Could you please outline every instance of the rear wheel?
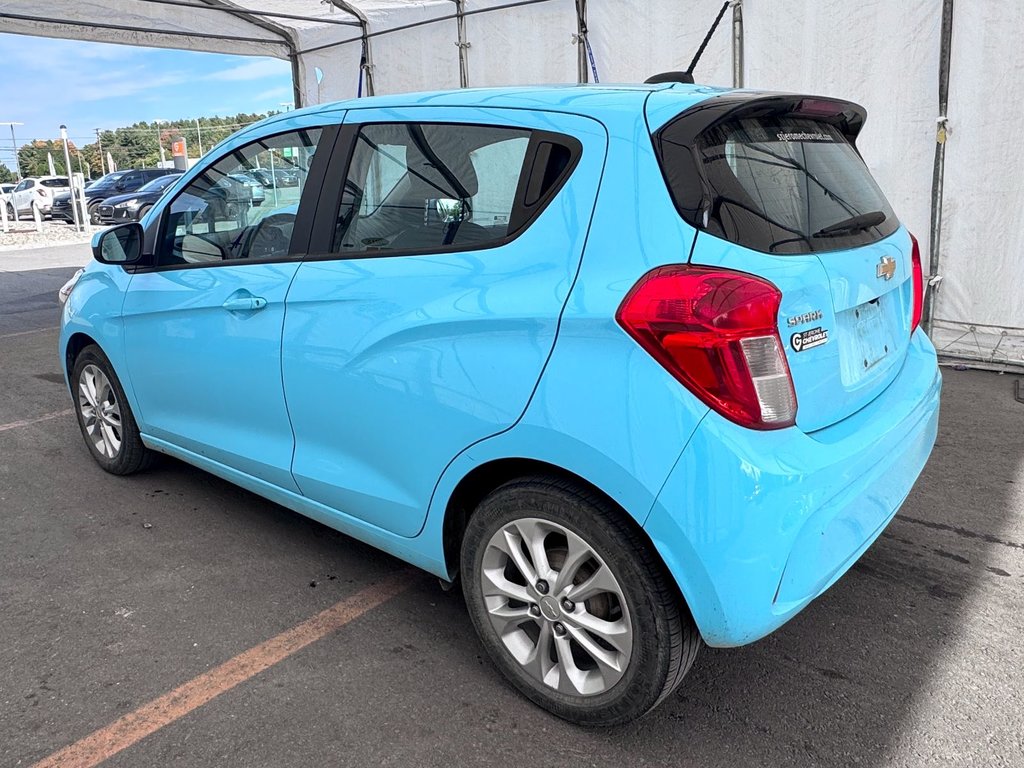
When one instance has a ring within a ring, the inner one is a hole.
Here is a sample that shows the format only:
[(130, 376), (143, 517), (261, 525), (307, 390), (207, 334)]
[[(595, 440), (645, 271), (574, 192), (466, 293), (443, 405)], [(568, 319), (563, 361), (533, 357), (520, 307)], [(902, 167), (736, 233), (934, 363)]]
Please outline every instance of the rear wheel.
[(82, 434), (93, 458), (105, 471), (119, 475), (128, 475), (144, 469), (152, 463), (153, 454), (143, 445), (139, 431), (121, 385), (109, 361), (97, 345), (90, 345), (82, 350), (76, 359), (71, 378), (76, 413)]
[(8, 218), (13, 221), (17, 221), (18, 217), (16, 212), (12, 204), (9, 201), (6, 205)]
[(497, 489), (482, 502), (467, 526), (461, 553), (461, 573), (467, 606), (480, 639), (497, 668), (528, 698), (557, 716), (582, 725), (613, 725), (629, 721), (647, 713), (678, 686), (693, 662), (700, 645), (699, 635), (667, 573), (639, 532), (622, 520), (621, 512), (601, 497), (561, 480), (539, 477), (514, 481)]

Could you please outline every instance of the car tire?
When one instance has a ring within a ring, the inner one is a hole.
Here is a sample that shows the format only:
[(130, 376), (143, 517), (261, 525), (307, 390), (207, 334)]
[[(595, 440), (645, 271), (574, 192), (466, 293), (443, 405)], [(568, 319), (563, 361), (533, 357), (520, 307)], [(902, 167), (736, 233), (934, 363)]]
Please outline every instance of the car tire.
[(96, 202), (88, 206), (87, 210), (91, 226), (98, 226), (102, 224), (99, 212), (100, 203)]
[(106, 356), (97, 345), (89, 345), (82, 350), (76, 358), (70, 378), (76, 415), (84, 439), (93, 457), (103, 470), (116, 475), (129, 475), (150, 467), (156, 455), (144, 446), (137, 425), (121, 384)]
[(140, 222), (150, 210), (154, 206), (150, 205), (143, 205), (138, 211), (135, 220)]
[(487, 653), (504, 676), (531, 701), (559, 717), (580, 725), (607, 726), (628, 722), (650, 711), (677, 687), (691, 667), (702, 643), (698, 631), (669, 573), (642, 534), (610, 501), (591, 491), (559, 478), (535, 477), (511, 481), (487, 495), (470, 518), (462, 543), (460, 562), (464, 596), (471, 619)]
[(12, 204), (8, 202), (6, 205), (8, 218), (12, 221), (19, 221), (18, 216)]

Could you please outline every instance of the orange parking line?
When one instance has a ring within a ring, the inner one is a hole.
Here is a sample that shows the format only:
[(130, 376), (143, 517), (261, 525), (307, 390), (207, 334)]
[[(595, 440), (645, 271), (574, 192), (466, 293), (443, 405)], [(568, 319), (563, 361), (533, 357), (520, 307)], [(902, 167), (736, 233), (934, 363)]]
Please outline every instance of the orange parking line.
[(42, 416), (30, 419), (21, 420), (5, 424), (0, 424), (0, 432), (6, 431), (61, 417), (75, 413), (73, 409), (65, 409), (65, 410), (49, 413)]
[(33, 768), (92, 768), (151, 734), (183, 717), (223, 693), (246, 681), (399, 594), (413, 584), (407, 571), (402, 571), (362, 590), (294, 627), (236, 656), (213, 669), (198, 676), (82, 739), (34, 764)]

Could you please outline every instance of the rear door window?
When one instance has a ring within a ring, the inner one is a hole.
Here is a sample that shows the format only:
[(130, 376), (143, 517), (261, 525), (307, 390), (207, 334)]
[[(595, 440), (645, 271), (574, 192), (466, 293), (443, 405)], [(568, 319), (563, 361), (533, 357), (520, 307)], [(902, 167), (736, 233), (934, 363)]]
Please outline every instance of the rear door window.
[(378, 123), (361, 126), (356, 138), (338, 213), (332, 252), (344, 254), (382, 255), (396, 253), (430, 253), (488, 247), (502, 243), (526, 227), (567, 178), (579, 145), (574, 139), (546, 133), (542, 142), (538, 133), (527, 129), (495, 126), (429, 123)]
[[(899, 221), (856, 150), (834, 125), (801, 116), (735, 118), (709, 128), (698, 138), (695, 148), (701, 172), (712, 197), (705, 227), (709, 233), (762, 252), (786, 254), (831, 251), (877, 242), (898, 229)], [(672, 152), (672, 125), (662, 131), (663, 162), (670, 163), (683, 160)], [(687, 191), (671, 189), (678, 200)], [(673, 173), (665, 173), (672, 188)]]

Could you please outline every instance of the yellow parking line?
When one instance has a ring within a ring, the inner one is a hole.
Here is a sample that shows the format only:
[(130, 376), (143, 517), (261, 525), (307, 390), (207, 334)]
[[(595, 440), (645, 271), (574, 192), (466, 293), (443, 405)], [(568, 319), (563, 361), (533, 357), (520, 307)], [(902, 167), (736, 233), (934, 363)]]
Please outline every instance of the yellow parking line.
[(92, 768), (162, 728), (174, 722), (223, 693), (248, 680), (401, 593), (413, 584), (407, 571), (402, 571), (362, 590), (290, 629), (238, 655), (209, 671), (200, 675), (76, 742), (34, 764), (33, 768)]

